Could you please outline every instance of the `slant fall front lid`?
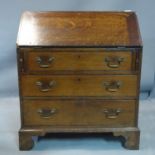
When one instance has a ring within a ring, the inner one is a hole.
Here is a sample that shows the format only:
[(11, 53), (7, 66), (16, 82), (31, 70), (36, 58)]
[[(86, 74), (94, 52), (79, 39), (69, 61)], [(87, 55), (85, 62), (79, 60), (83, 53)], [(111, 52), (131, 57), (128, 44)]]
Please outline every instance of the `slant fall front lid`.
[(17, 46), (101, 46), (105, 47), (110, 46), (142, 46), (142, 43), (139, 31), (139, 28), (136, 16), (134, 12), (25, 12), (22, 16), (19, 30), (17, 42)]

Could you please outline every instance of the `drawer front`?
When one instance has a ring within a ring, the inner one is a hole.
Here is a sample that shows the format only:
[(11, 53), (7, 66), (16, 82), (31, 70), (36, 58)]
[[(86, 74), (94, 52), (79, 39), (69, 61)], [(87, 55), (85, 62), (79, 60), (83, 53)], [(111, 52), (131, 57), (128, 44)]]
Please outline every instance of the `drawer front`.
[(89, 70), (94, 71), (99, 70), (104, 71), (102, 70), (109, 71), (116, 71), (120, 70), (124, 71), (128, 71), (132, 70), (133, 65), (132, 60), (132, 56), (133, 52), (129, 51), (106, 51), (99, 49), (62, 49), (50, 49), (37, 49), (33, 50), (29, 50), (28, 54), (27, 59), (28, 70), (31, 72), (36, 71), (76, 71)]
[(24, 125), (51, 125), (49, 126), (55, 125), (62, 125), (60, 126), (67, 125), (89, 125), (91, 126), (95, 125), (106, 127), (130, 127), (135, 125), (135, 101), (131, 100), (125, 101), (114, 101), (92, 100), (24, 100), (22, 105), (23, 111), (23, 120)]
[(52, 75), (40, 76), (26, 75), (21, 77), (22, 95), (25, 96), (98, 96), (119, 97), (132, 97), (137, 95), (137, 76), (135, 75), (75, 75)]

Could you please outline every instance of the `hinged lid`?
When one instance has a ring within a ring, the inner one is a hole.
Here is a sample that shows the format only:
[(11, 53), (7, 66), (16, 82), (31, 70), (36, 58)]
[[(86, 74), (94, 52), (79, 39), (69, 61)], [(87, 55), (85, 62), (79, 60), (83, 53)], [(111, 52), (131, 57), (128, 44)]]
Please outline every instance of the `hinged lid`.
[(19, 30), (17, 42), (17, 46), (68, 46), (85, 46), (92, 47), (90, 46), (109, 47), (138, 47), (143, 45), (141, 40), (137, 18), (134, 12), (25, 12), (22, 16)]

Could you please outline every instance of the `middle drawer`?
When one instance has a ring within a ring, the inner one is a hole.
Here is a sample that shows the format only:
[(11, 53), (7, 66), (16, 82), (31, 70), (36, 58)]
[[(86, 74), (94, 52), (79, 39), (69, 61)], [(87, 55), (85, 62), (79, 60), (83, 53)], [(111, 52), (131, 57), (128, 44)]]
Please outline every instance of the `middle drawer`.
[(49, 75), (39, 76), (29, 75), (25, 75), (21, 77), (21, 87), (22, 95), (25, 96), (56, 96), (93, 96), (98, 97), (96, 96), (109, 97), (135, 97), (137, 94), (137, 76), (135, 75)]

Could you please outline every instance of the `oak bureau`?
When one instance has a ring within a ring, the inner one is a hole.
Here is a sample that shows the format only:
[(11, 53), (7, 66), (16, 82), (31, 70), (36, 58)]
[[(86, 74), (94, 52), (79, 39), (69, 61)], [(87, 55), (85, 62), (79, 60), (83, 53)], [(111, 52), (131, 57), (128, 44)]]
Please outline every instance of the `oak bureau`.
[(27, 150), (33, 148), (33, 136), (43, 136), (48, 133), (113, 133), (114, 136), (121, 136), (125, 138), (124, 146), (129, 149), (139, 149), (139, 143), (140, 131), (138, 127), (138, 118), (139, 96), (142, 49), (142, 43), (137, 18), (135, 13), (131, 11), (113, 12), (27, 12), (23, 13), (20, 24), (17, 41), (17, 54), (19, 82), (20, 105), (21, 113), (21, 128), (19, 132), (19, 146), (20, 150)]

